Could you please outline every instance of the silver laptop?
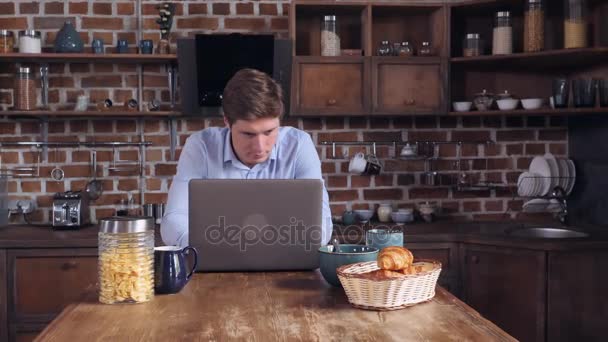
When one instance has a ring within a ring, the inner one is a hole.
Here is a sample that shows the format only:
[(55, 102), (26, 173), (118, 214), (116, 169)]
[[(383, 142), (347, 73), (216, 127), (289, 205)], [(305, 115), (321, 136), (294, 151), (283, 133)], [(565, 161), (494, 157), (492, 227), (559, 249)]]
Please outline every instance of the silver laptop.
[(307, 270), (319, 268), (318, 250), (322, 240), (322, 193), (323, 189), (321, 180), (305, 179), (259, 179), (253, 180), (231, 179), (194, 179), (189, 182), (189, 242), (199, 253), (197, 271), (252, 271)]

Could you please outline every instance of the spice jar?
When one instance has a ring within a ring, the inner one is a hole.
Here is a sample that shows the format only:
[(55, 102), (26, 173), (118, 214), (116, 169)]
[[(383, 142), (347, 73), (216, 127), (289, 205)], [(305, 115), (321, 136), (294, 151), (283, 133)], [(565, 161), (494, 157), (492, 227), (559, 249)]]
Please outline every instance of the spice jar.
[(0, 30), (0, 53), (9, 53), (13, 52), (14, 46), (14, 36), (12, 31), (6, 30)]
[(326, 15), (323, 20), (321, 34), (321, 56), (340, 56), (340, 38), (338, 34), (337, 23), (335, 15)]
[(418, 53), (419, 56), (432, 56), (434, 55), (434, 51), (430, 44), (431, 43), (427, 41), (423, 41), (425, 42), (422, 42), (422, 46), (420, 49)]
[(501, 54), (512, 54), (512, 28), (511, 23), (510, 12), (506, 11), (501, 11), (496, 13), (496, 21), (495, 26), (493, 30), (493, 45), (492, 54), (496, 55)]
[(470, 33), (465, 35), (465, 39), (463, 45), (463, 57), (470, 57), (479, 56), (483, 54), (483, 42), (480, 37), (480, 34), (476, 33)]
[(34, 110), (36, 107), (36, 83), (34, 70), (30, 67), (19, 67), (16, 72), (14, 82), (13, 97), (14, 95), (14, 110)]
[(154, 219), (150, 217), (140, 217), (124, 216), (122, 217), (113, 217), (100, 220), (100, 229), (98, 235), (99, 261), (99, 301), (106, 304), (129, 303), (138, 303), (150, 301), (154, 295)]
[(564, 48), (583, 48), (587, 47), (587, 24), (586, 20), (587, 12), (587, 5), (585, 0), (565, 0), (564, 38)]
[(28, 30), (19, 31), (19, 53), (41, 53), (41, 35), (40, 31)]
[(386, 41), (382, 41), (378, 49), (378, 55), (381, 56), (391, 56), (393, 53), (393, 49), (389, 41), (385, 40)]
[(397, 55), (403, 57), (414, 56), (415, 53), (414, 48), (410, 43), (406, 41), (407, 42), (402, 42), (398, 48)]
[(543, 50), (544, 46), (544, 29), (545, 15), (542, 0), (527, 0), (526, 3), (524, 18), (524, 52), (537, 52)]

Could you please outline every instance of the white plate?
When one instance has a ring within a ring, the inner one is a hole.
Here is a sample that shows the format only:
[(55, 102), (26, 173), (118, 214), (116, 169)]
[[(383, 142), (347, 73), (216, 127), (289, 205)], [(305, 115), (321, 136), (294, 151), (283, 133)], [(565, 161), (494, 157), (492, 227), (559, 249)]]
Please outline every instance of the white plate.
[(569, 178), (568, 187), (567, 185), (566, 194), (570, 195), (569, 194), (571, 193), (576, 181), (576, 170), (575, 165), (571, 159), (567, 159), (566, 161), (568, 166)]
[(570, 175), (568, 169), (568, 165), (565, 159), (557, 159), (559, 168), (560, 170), (560, 177), (561, 177), (558, 185), (565, 191), (566, 191), (569, 183), (569, 179)]
[(517, 183), (518, 185), (518, 195), (523, 197), (527, 197), (532, 196), (534, 191), (535, 185), (534, 183), (535, 179), (533, 178), (533, 174), (529, 172), (524, 172), (519, 175)]
[(522, 207), (523, 211), (527, 213), (537, 213), (546, 212), (547, 210), (548, 205), (550, 204), (549, 200), (545, 199), (533, 199), (524, 203)]
[(551, 182), (550, 191), (552, 191), (555, 187), (559, 185), (559, 181), (561, 176), (560, 173), (559, 167), (556, 158), (550, 153), (545, 153), (544, 157), (549, 165), (550, 170), (551, 174)]
[(533, 158), (529, 168), (529, 171), (538, 175), (538, 180), (542, 185), (541, 191), (539, 195), (544, 195), (548, 194), (551, 188), (551, 170), (549, 165), (547, 161), (544, 157), (538, 156)]

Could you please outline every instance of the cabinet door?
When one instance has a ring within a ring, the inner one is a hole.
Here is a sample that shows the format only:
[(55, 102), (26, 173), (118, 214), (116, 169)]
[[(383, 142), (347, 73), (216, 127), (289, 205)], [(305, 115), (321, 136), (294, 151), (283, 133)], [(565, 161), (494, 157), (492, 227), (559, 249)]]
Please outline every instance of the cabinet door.
[(91, 248), (81, 249), (42, 249), (16, 250), (8, 252), (8, 271), (9, 275), (8, 290), (11, 295), (9, 299), (9, 320), (13, 323), (46, 323), (53, 319), (68, 304), (81, 298), (86, 289), (97, 284), (97, 249)]
[(426, 59), (417, 62), (403, 57), (373, 57), (372, 68), (372, 105), (374, 114), (389, 114), (393, 115), (406, 114), (431, 114), (441, 112), (444, 108), (444, 83), (443, 78), (445, 74), (439, 58)]
[(458, 249), (457, 244), (453, 243), (407, 243), (407, 240), (404, 246), (411, 250), (416, 260), (421, 259), (430, 259), (439, 261), (442, 265), (442, 270), (439, 277), (438, 284), (442, 286), (455, 295), (460, 296), (459, 276), (458, 259)]
[(6, 258), (6, 251), (0, 248), (0, 341), (4, 341), (8, 340), (8, 316), (7, 312), (8, 308), (7, 303), (7, 278), (6, 267), (7, 263)]
[(545, 341), (546, 289), (546, 252), (518, 249), (472, 245), (466, 244), (463, 248), (464, 265), (463, 266), (465, 302), (484, 316), (520, 341)]
[(37, 336), (44, 330), (46, 324), (12, 324), (9, 333), (9, 337), (8, 342), (27, 342), (34, 341)]
[(327, 57), (295, 57), (292, 94), (296, 97), (292, 102), (292, 114), (317, 116), (322, 115), (361, 115), (369, 113), (369, 94), (368, 68), (363, 57), (337, 57), (333, 58)]
[(547, 341), (606, 341), (608, 329), (607, 327), (608, 303), (606, 299), (606, 289), (608, 289), (608, 250), (589, 250), (585, 251), (555, 252), (549, 253), (548, 310), (548, 316)]

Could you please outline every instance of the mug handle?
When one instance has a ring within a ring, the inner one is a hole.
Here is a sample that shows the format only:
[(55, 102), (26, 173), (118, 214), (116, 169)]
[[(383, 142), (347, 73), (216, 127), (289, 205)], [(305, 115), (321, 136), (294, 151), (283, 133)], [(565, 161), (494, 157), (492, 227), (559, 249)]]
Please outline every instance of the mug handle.
[(192, 268), (186, 278), (186, 280), (189, 280), (196, 269), (197, 267), (198, 259), (198, 255), (197, 251), (194, 247), (188, 246), (181, 250), (182, 253), (186, 254), (190, 254), (189, 251), (193, 251), (194, 253), (194, 263)]

